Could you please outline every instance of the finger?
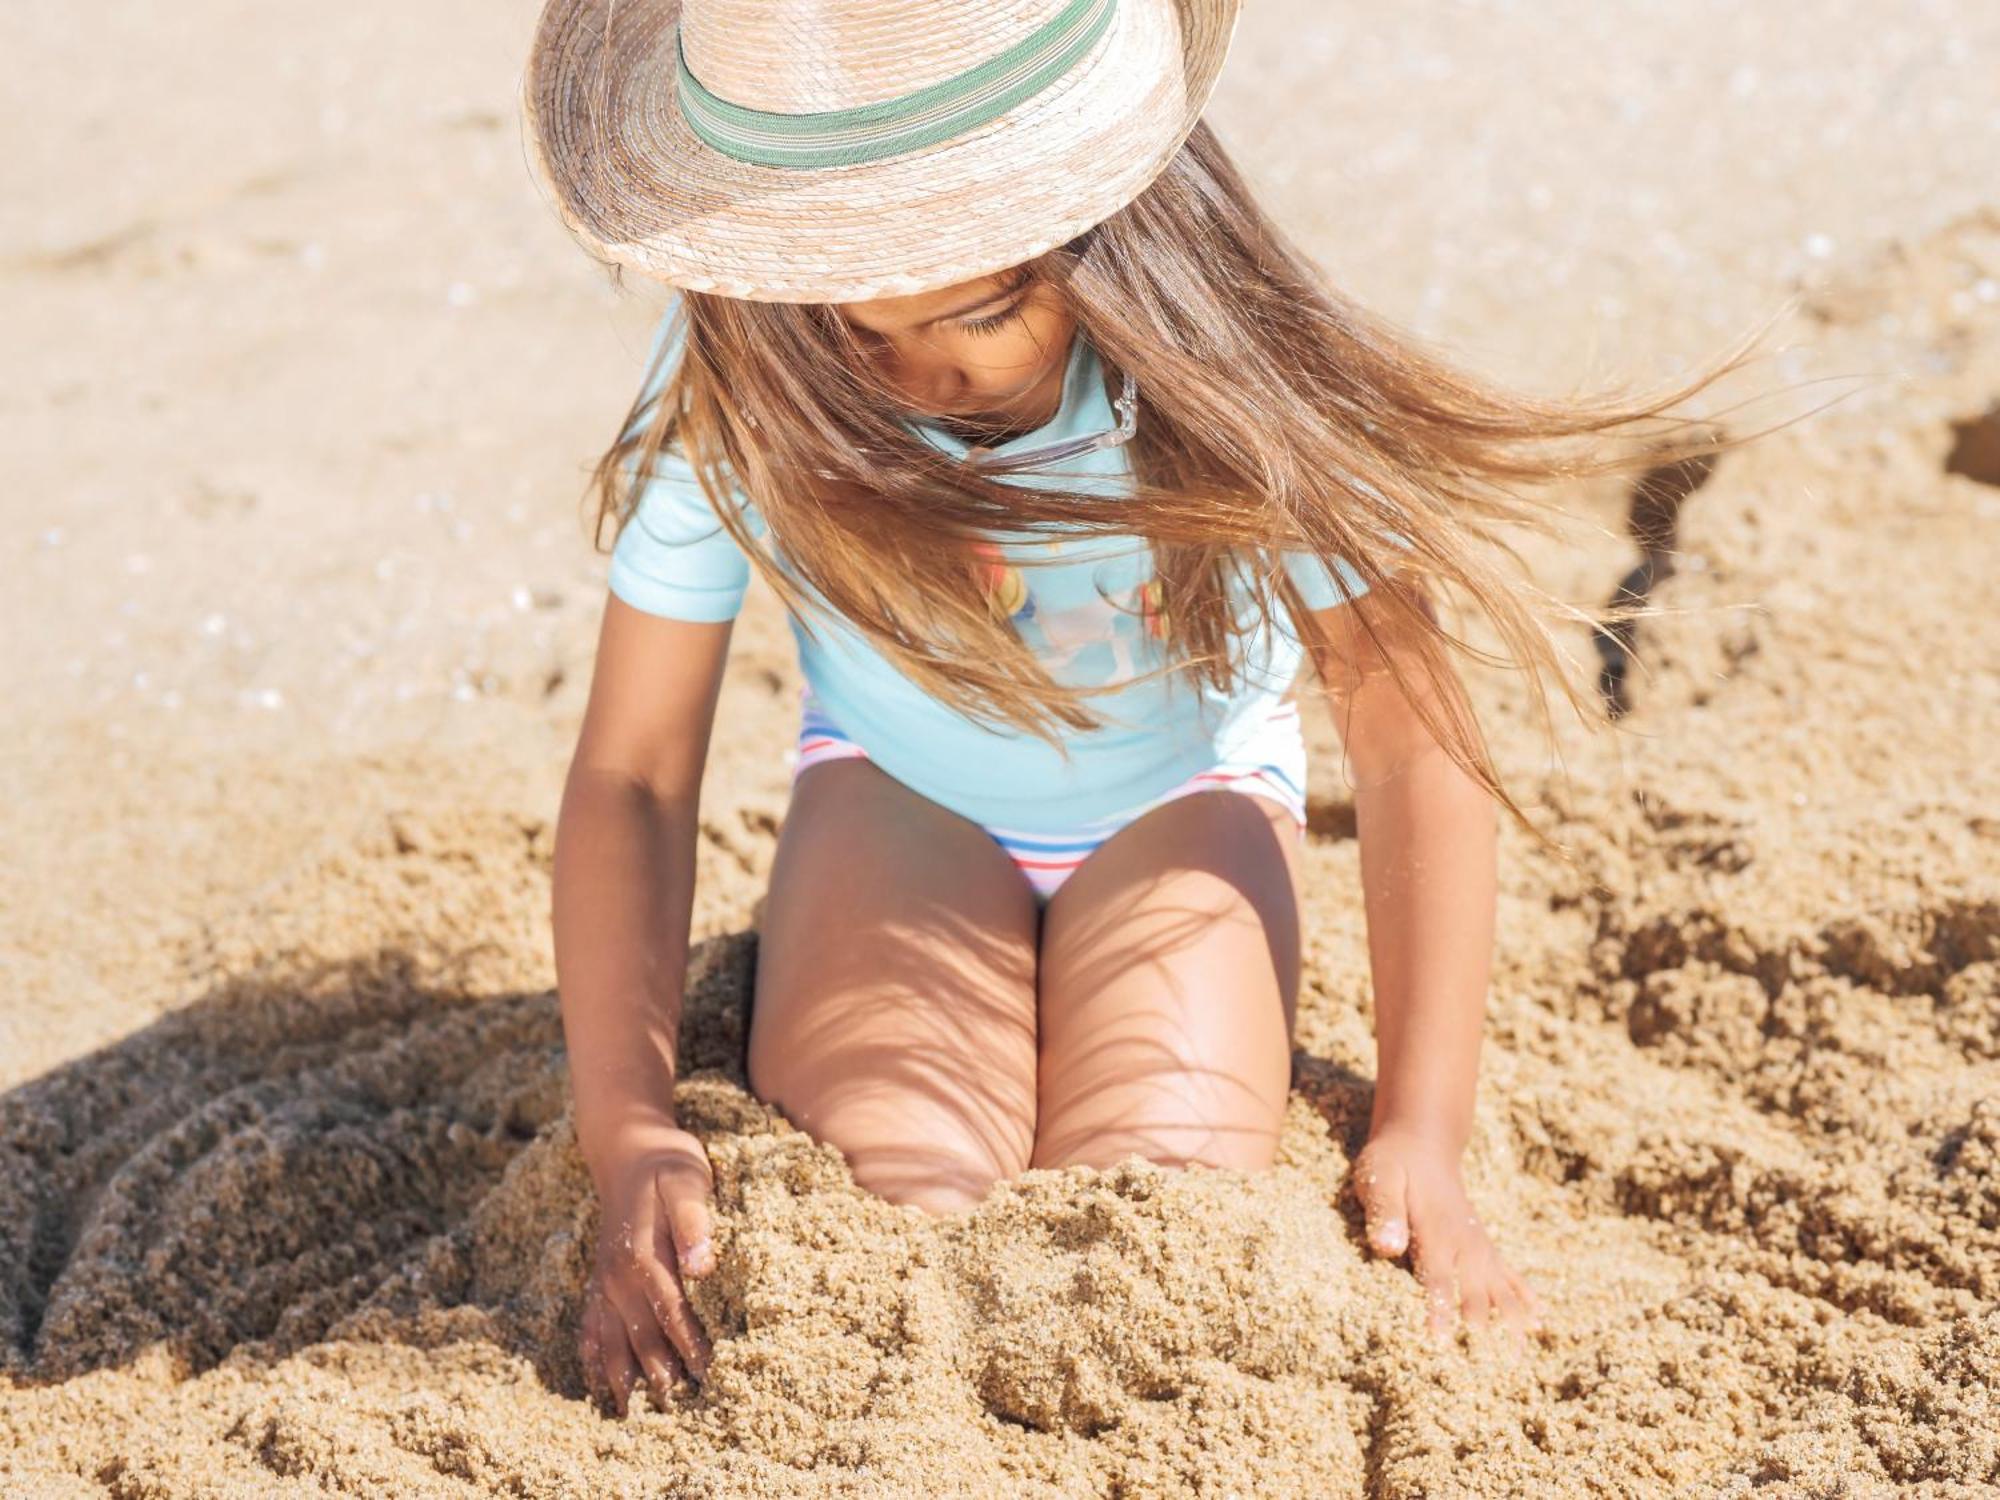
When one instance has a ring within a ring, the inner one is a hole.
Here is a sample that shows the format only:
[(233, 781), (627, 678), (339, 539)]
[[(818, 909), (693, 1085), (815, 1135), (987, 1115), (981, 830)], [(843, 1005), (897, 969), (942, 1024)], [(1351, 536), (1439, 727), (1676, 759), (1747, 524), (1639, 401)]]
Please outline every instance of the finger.
[(683, 1276), (704, 1276), (716, 1268), (716, 1245), (713, 1225), (708, 1214), (708, 1193), (715, 1182), (705, 1159), (689, 1161), (685, 1168), (663, 1172), (655, 1180), (674, 1244), (674, 1264)]
[[(641, 1290), (646, 1299), (647, 1331), (641, 1349), (642, 1359), (653, 1382), (656, 1396), (664, 1409), (669, 1395), (680, 1379), (698, 1380), (670, 1338), (667, 1326), (672, 1317), (671, 1311), (663, 1308), (649, 1281)], [(656, 1254), (664, 1258), (671, 1254), (664, 1222), (658, 1230)], [(672, 1289), (681, 1303), (685, 1302), (671, 1271), (662, 1269), (662, 1279)]]
[(677, 1365), (655, 1317), (642, 1292), (628, 1281), (622, 1279), (609, 1284), (608, 1292), (614, 1304), (623, 1344), (634, 1367), (664, 1405), (666, 1394), (671, 1390)]
[(689, 1374), (698, 1381), (705, 1378), (712, 1353), (708, 1339), (690, 1305), (684, 1289), (668, 1263), (674, 1254), (670, 1230), (664, 1220), (659, 1225), (655, 1254), (639, 1267), (643, 1289), (656, 1322), (665, 1332)]
[(1410, 1244), (1407, 1202), (1407, 1174), (1400, 1165), (1386, 1165), (1378, 1169), (1364, 1151), (1363, 1158), (1356, 1163), (1358, 1173), (1357, 1192), (1363, 1207), (1368, 1243), (1377, 1254), (1391, 1256), (1401, 1255)]
[(1460, 1279), (1462, 1316), (1468, 1328), (1485, 1328), (1496, 1312), (1492, 1291), (1494, 1273), (1483, 1257), (1468, 1256), (1460, 1263), (1469, 1267)]
[(617, 1328), (609, 1330), (604, 1349), (606, 1378), (616, 1415), (622, 1419), (629, 1414), (631, 1392), (641, 1380), (641, 1372), (634, 1358), (628, 1340)]
[(682, 1363), (669, 1345), (656, 1317), (649, 1307), (637, 1313), (627, 1336), (635, 1358), (660, 1410), (667, 1410), (673, 1390), (683, 1372)]
[(687, 1372), (698, 1381), (705, 1376), (710, 1352), (705, 1335), (693, 1317), (676, 1276), (666, 1261), (673, 1253), (658, 1189), (643, 1195), (615, 1242), (618, 1273), (608, 1284), (634, 1350), (644, 1347), (643, 1322), (664, 1331)]
[(619, 1317), (599, 1288), (594, 1290), (586, 1316), (587, 1322), (585, 1371), (587, 1383), (599, 1408), (606, 1413), (622, 1415), (618, 1373), (620, 1354), (630, 1355)]
[(1455, 1303), (1452, 1258), (1431, 1249), (1428, 1239), (1418, 1240), (1413, 1258), (1413, 1269), (1423, 1290), (1426, 1308), (1426, 1330), (1440, 1344), (1447, 1342)]
[(1542, 1327), (1544, 1320), (1542, 1303), (1534, 1290), (1520, 1275), (1510, 1272), (1510, 1281), (1523, 1305), (1527, 1327), (1532, 1331)]
[(675, 1389), (685, 1377), (684, 1365), (661, 1336), (650, 1342), (647, 1349), (640, 1353), (640, 1362), (659, 1409), (663, 1411), (668, 1410)]
[(713, 1243), (711, 1218), (705, 1198), (684, 1190), (679, 1183), (670, 1183), (664, 1186), (663, 1197), (670, 1231), (675, 1266), (682, 1276), (698, 1277), (714, 1271), (716, 1260)]
[(1517, 1344), (1523, 1343), (1529, 1318), (1526, 1303), (1518, 1278), (1504, 1264), (1500, 1269), (1500, 1280), (1493, 1294), (1494, 1317), (1503, 1323)]
[[(671, 1237), (657, 1180), (653, 1191), (642, 1196), (616, 1242), (621, 1275), (614, 1280), (614, 1287), (636, 1286), (643, 1296), (654, 1323), (664, 1331), (688, 1373), (698, 1381), (706, 1376), (710, 1352), (705, 1333), (696, 1322), (671, 1264)], [(632, 1326), (636, 1309), (627, 1297), (617, 1304), (636, 1350), (645, 1336)], [(704, 1162), (696, 1169), (705, 1181), (706, 1166)]]
[(604, 1324), (605, 1304), (593, 1288), (586, 1301), (579, 1341), (579, 1352), (586, 1388), (592, 1401), (604, 1410), (611, 1410), (614, 1406), (605, 1372), (605, 1335)]
[(1439, 1346), (1448, 1344), (1453, 1321), (1452, 1291), (1448, 1281), (1439, 1279), (1424, 1284), (1426, 1332)]

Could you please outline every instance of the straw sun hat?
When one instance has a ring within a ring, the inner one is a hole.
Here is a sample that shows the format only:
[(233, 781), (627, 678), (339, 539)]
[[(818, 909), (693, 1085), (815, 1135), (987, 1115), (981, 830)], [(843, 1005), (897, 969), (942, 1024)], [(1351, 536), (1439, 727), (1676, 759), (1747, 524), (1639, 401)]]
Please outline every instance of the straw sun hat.
[(547, 0), (536, 29), (521, 91), (529, 158), (571, 231), (593, 252), (675, 286), (758, 301), (855, 301), (921, 292), (1003, 270), (1063, 243), (1122, 208), (1166, 167), (1207, 103), (1231, 40), (1242, 0)]

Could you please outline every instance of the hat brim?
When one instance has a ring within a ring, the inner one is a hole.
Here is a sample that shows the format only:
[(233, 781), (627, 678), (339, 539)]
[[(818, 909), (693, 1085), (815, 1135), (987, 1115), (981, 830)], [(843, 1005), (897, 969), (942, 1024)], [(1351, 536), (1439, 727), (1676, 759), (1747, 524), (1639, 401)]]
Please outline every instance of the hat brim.
[(953, 140), (883, 161), (828, 168), (771, 167), (737, 160), (712, 148), (687, 125), (678, 105), (675, 47), (681, 0), (619, 0), (613, 37), (605, 38), (604, 0), (548, 0), (537, 27), (521, 91), (528, 157), (568, 227), (593, 253), (678, 287), (761, 301), (855, 301), (920, 292), (1000, 271), (1056, 247), (1118, 211), (1164, 170), (1199, 118), (1217, 81), (1242, 0), (1122, 0), (1103, 38), (1070, 72), (1014, 110)]

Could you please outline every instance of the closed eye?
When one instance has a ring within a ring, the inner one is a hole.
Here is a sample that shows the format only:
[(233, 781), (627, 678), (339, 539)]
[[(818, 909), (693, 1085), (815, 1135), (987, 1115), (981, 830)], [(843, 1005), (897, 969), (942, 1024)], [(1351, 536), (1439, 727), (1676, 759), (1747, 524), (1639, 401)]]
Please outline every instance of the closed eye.
[(958, 325), (967, 332), (979, 335), (991, 334), (1018, 318), (1025, 299), (1018, 299), (999, 313), (964, 321)]

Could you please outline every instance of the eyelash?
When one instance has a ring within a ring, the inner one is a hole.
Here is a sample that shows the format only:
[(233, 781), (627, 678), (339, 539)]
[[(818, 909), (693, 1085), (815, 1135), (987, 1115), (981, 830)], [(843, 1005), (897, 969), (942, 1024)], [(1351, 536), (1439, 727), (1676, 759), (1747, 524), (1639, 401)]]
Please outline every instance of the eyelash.
[(1006, 324), (1014, 320), (1020, 313), (1021, 303), (1017, 301), (1003, 312), (978, 319), (963, 322), (960, 326), (966, 331), (977, 335), (992, 334)]

